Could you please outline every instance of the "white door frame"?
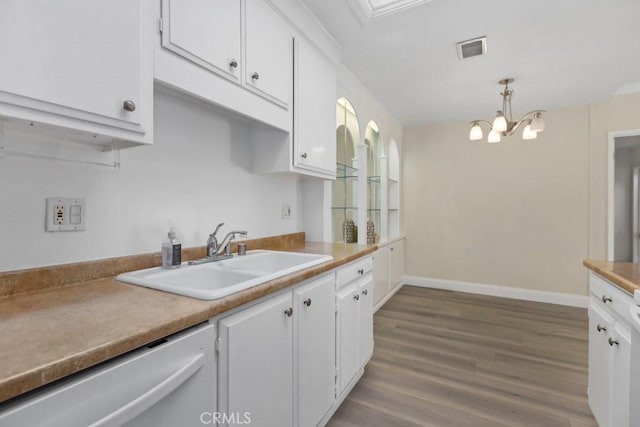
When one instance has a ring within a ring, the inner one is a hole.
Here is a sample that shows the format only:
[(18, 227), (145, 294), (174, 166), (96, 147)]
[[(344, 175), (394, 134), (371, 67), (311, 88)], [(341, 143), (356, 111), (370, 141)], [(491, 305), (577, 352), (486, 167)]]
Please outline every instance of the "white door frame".
[(640, 252), (638, 242), (638, 235), (640, 231), (640, 215), (638, 203), (640, 202), (639, 197), (640, 171), (640, 167), (635, 167), (633, 170), (633, 183), (632, 228), (632, 262), (638, 263), (640, 259)]
[(608, 134), (607, 174), (608, 186), (607, 185), (608, 200), (607, 223), (607, 257), (608, 261), (614, 261), (614, 247), (615, 225), (615, 139), (621, 137), (636, 136), (640, 136), (640, 129), (635, 129), (631, 130), (611, 131)]

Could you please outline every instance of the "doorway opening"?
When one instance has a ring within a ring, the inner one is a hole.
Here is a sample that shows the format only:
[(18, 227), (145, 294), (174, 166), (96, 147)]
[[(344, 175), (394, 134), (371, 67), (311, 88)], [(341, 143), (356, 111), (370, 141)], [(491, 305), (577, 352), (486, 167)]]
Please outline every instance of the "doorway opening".
[(640, 130), (611, 133), (609, 139), (609, 179), (608, 252), (609, 261), (624, 262), (640, 262)]

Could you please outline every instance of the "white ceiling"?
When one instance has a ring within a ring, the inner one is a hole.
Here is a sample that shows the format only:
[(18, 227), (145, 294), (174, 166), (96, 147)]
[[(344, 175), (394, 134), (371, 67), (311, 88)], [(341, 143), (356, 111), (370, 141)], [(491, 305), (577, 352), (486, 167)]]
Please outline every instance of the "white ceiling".
[[(513, 105), (515, 115), (536, 109), (549, 109), (597, 102), (618, 91), (638, 90), (640, 79), (640, 0), (539, 0), (534, 2), (521, 0), (434, 0), (366, 21), (359, 19), (347, 0), (303, 0), (343, 48), (343, 62), (405, 126), (412, 126), (458, 120), (491, 119), (501, 104), (499, 80), (506, 77), (515, 77)], [(460, 61), (457, 56), (456, 43), (483, 35), (488, 36), (487, 55)]]

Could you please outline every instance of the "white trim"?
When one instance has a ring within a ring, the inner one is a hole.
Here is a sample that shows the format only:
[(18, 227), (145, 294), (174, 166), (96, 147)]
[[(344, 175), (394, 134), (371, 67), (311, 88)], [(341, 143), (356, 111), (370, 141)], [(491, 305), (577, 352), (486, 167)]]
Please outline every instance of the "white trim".
[(378, 311), (389, 299), (403, 287), (404, 283), (400, 283), (394, 288), (389, 292), (388, 292), (386, 296), (375, 305), (373, 309), (374, 313)]
[(640, 135), (640, 129), (631, 129), (633, 130), (612, 131), (608, 132), (607, 171), (607, 197), (608, 201), (607, 212), (607, 261), (614, 261), (615, 211), (615, 139), (621, 137), (635, 136)]
[(403, 276), (403, 283), (406, 285), (471, 293), (523, 300), (541, 302), (576, 307), (587, 308), (589, 303), (588, 296), (561, 293), (555, 292), (534, 290), (476, 283), (432, 278), (413, 276)]
[(367, 24), (372, 20), (383, 16), (403, 11), (404, 10), (419, 5), (419, 4), (431, 1), (432, 0), (392, 0), (378, 1), (376, 2), (372, 0), (349, 0), (349, 4), (362, 24)]

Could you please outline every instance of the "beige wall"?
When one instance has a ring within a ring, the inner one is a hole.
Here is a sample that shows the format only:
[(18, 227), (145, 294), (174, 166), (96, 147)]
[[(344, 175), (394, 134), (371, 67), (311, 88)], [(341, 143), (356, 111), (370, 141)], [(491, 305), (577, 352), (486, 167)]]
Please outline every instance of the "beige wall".
[[(520, 136), (513, 136), (496, 145), (468, 141), (468, 122), (442, 124), (405, 130), (403, 145), (403, 221), (407, 242), (405, 274), (410, 275), (582, 295), (587, 295), (586, 273), (580, 262), (587, 257), (605, 258), (606, 252), (606, 170), (607, 136), (609, 130), (640, 128), (640, 94), (613, 97), (602, 104), (554, 110), (545, 115), (547, 130), (534, 141), (522, 141)], [(465, 255), (466, 245), (472, 245), (473, 255)]]

